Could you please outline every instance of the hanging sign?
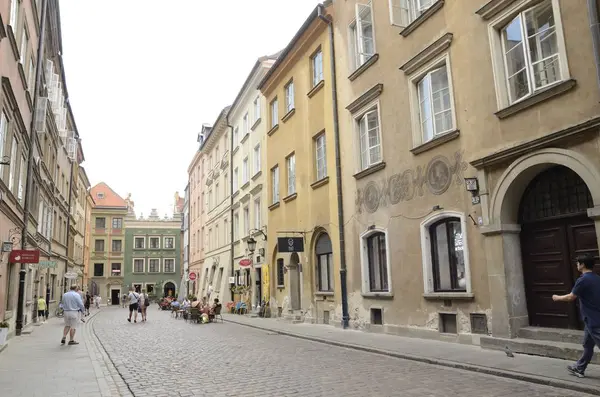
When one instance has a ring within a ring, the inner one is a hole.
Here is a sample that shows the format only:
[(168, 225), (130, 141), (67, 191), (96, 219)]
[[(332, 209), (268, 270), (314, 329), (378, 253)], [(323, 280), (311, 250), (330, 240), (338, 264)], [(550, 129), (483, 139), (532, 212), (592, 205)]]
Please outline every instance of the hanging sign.
[(14, 263), (39, 263), (40, 251), (38, 250), (11, 250), (9, 257), (9, 262)]
[(195, 281), (197, 277), (196, 273), (194, 272), (189, 273), (189, 277), (188, 275), (190, 281)]
[(283, 253), (304, 252), (304, 241), (302, 237), (278, 237), (277, 242), (278, 252)]
[(248, 267), (250, 266), (252, 262), (251, 259), (248, 259), (246, 258), (239, 261), (239, 266), (242, 267)]

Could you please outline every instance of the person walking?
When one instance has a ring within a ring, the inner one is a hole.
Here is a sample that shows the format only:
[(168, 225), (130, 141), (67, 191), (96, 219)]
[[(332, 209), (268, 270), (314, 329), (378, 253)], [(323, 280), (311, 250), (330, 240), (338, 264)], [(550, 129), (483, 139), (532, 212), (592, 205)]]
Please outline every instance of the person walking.
[(46, 314), (46, 302), (44, 298), (40, 296), (37, 301), (37, 304), (38, 318), (43, 322), (41, 323), (45, 323), (47, 319)]
[(600, 347), (600, 275), (593, 272), (594, 266), (594, 258), (588, 254), (577, 257), (577, 269), (582, 274), (577, 280), (571, 292), (566, 295), (553, 295), (552, 298), (554, 302), (571, 302), (578, 299), (582, 318), (584, 322), (583, 354), (579, 360), (574, 364), (567, 367), (568, 371), (573, 375), (581, 378), (585, 377), (585, 371), (593, 356), (595, 346)]
[(149, 301), (148, 296), (145, 289), (143, 289), (140, 295), (138, 307), (139, 307), (141, 315), (141, 321), (146, 323), (147, 319), (147, 309), (149, 305)]
[(138, 293), (136, 293), (132, 287), (128, 290), (130, 291), (128, 296), (129, 302), (129, 313), (128, 322), (132, 322), (131, 321), (132, 314), (134, 314), (134, 323), (138, 322), (137, 321), (137, 317), (138, 307), (140, 297)]
[(89, 311), (91, 303), (91, 295), (87, 291), (85, 298), (85, 304), (84, 302), (85, 309), (85, 316), (89, 316), (90, 312)]
[(69, 291), (64, 294), (62, 298), (62, 307), (64, 311), (64, 322), (65, 324), (63, 332), (63, 336), (61, 340), (61, 344), (65, 344), (67, 335), (69, 334), (70, 338), (68, 345), (75, 345), (80, 344), (74, 340), (74, 339), (79, 319), (79, 312), (85, 312), (84, 304), (79, 293), (77, 291), (77, 286), (71, 286)]

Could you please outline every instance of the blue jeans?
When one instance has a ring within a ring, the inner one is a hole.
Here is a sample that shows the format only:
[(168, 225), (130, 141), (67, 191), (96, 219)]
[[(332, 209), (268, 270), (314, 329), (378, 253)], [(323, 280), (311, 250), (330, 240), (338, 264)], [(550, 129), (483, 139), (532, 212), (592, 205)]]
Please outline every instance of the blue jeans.
[(576, 362), (575, 367), (583, 373), (585, 371), (593, 356), (594, 352), (594, 347), (597, 346), (600, 348), (600, 328), (589, 328), (585, 326), (584, 336), (583, 343), (584, 352), (580, 359)]

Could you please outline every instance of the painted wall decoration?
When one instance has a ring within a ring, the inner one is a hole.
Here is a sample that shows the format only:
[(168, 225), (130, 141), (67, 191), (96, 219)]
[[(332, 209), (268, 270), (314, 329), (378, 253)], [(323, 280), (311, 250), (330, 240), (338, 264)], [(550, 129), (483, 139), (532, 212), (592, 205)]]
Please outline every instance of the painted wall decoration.
[(433, 157), (424, 168), (421, 164), (414, 169), (408, 169), (393, 175), (386, 179), (368, 182), (365, 187), (357, 189), (356, 204), (359, 214), (363, 211), (374, 213), (381, 207), (385, 207), (407, 201), (424, 196), (426, 187), (432, 195), (440, 195), (446, 192), (451, 185), (453, 178), (456, 185), (463, 186), (464, 174), (468, 167), (467, 163), (463, 159), (463, 151), (456, 151), (452, 163), (446, 156), (440, 155)]

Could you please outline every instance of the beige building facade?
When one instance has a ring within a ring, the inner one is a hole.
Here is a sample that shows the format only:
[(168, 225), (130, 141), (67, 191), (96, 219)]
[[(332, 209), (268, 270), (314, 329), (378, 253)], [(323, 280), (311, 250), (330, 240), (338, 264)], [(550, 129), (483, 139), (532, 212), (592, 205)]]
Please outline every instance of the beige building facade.
[(201, 232), (200, 239), (204, 239), (204, 261), (200, 273), (199, 296), (206, 296), (210, 293), (210, 301), (217, 297), (223, 302), (232, 298), (229, 283), (229, 278), (232, 273), (231, 241), (230, 237), (231, 207), (229, 166), (231, 159), (231, 152), (229, 146), (230, 132), (227, 124), (228, 106), (222, 110), (207, 136), (206, 135), (200, 149), (203, 153), (205, 166), (202, 170), (201, 183), (205, 185), (204, 190), (206, 203), (199, 211), (205, 210), (204, 234)]
[[(275, 60), (277, 56), (266, 56), (258, 59), (233, 103), (228, 115), (228, 122), (233, 129), (232, 142), (227, 142), (232, 146), (231, 165), (233, 196), (231, 213), (233, 221), (230, 230), (225, 230), (226, 239), (233, 242), (233, 270), (234, 282), (232, 286), (237, 288), (234, 301), (244, 300), (248, 307), (257, 308), (263, 301), (268, 302), (269, 293), (264, 275), (269, 276), (262, 270), (268, 267), (266, 256), (266, 238), (267, 209), (265, 177), (266, 172), (266, 102), (264, 97), (256, 88)], [(256, 242), (253, 253), (248, 250), (248, 241), (250, 237)]]
[(587, 24), (588, 12), (583, 2), (559, 0), (495, 0), (479, 2), (361, 1), (334, 1), (336, 58), (340, 119), (349, 307), (351, 327), (408, 335), (416, 334), (479, 343), (479, 333), (502, 338), (517, 337), (531, 326), (576, 329), (583, 327), (574, 304), (553, 303), (550, 295), (568, 293), (576, 280), (575, 256), (586, 252), (598, 256), (600, 197), (600, 161), (597, 130), (600, 122), (599, 88), (591, 34)]
[(196, 280), (190, 283), (190, 293), (197, 296), (200, 294), (200, 280), (202, 275), (205, 255), (205, 233), (206, 211), (206, 186), (203, 181), (204, 170), (206, 166), (206, 158), (205, 153), (201, 150), (205, 139), (210, 134), (211, 126), (207, 125), (203, 125), (201, 132), (197, 135), (198, 150), (195, 154), (188, 168), (188, 181), (189, 207), (187, 220), (189, 229), (187, 234), (189, 251), (188, 268), (190, 273), (196, 273)]

